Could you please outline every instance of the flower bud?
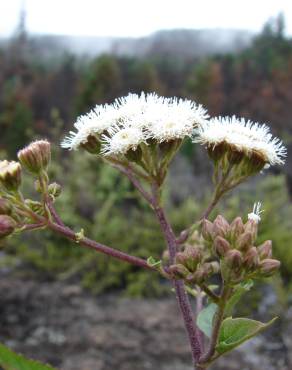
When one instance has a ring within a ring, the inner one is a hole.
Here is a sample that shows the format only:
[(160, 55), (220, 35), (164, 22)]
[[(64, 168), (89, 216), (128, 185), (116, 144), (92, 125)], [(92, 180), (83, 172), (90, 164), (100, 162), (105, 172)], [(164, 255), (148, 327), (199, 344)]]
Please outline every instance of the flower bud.
[(187, 261), (187, 256), (182, 252), (178, 252), (177, 254), (176, 252), (175, 258), (175, 262), (178, 264), (186, 265)]
[(249, 219), (244, 226), (245, 232), (251, 233), (252, 238), (253, 243), (256, 239), (257, 237), (258, 226), (258, 222), (254, 221), (256, 220)]
[(272, 242), (271, 240), (267, 240), (261, 245), (257, 248), (260, 259), (270, 259), (272, 256)]
[(13, 233), (16, 226), (16, 224), (14, 220), (9, 216), (5, 215), (0, 215), (0, 238), (3, 238)]
[(230, 244), (227, 240), (220, 236), (217, 236), (215, 239), (214, 244), (214, 248), (215, 252), (219, 258), (224, 257), (226, 254), (231, 248)]
[(252, 243), (252, 234), (249, 232), (245, 232), (244, 234), (240, 235), (238, 239), (237, 240), (236, 244), (238, 249), (245, 252), (246, 251), (251, 247)]
[(21, 183), (21, 167), (19, 163), (14, 161), (10, 161), (4, 160), (0, 162), (0, 181), (4, 188), (9, 191), (16, 191), (19, 187)]
[(10, 215), (12, 211), (12, 207), (9, 201), (3, 198), (0, 198), (0, 215)]
[(194, 247), (195, 246), (188, 245), (187, 246), (184, 251), (185, 252), (178, 252), (176, 255), (175, 259), (176, 263), (184, 265), (189, 271), (194, 272), (196, 269), (199, 262), (201, 258), (201, 253), (199, 249)]
[(182, 279), (186, 277), (189, 273), (189, 272), (185, 266), (181, 264), (174, 264), (176, 265), (171, 265), (169, 268), (169, 272), (174, 279)]
[(265, 259), (261, 261), (259, 267), (260, 265), (260, 270), (259, 270), (262, 276), (268, 277), (272, 275), (278, 270), (281, 264), (280, 261), (273, 259)]
[(80, 144), (81, 147), (91, 154), (96, 154), (96, 155), (100, 153), (101, 146), (101, 142), (100, 141), (96, 136), (91, 134), (87, 137), (86, 142)]
[(30, 172), (34, 174), (39, 174), (41, 170), (46, 170), (50, 162), (51, 154), (50, 143), (46, 140), (40, 140), (31, 143), (26, 147), (18, 152), (18, 158), (22, 165)]
[(187, 278), (187, 281), (192, 282), (196, 284), (199, 284), (203, 282), (207, 277), (206, 275), (206, 271), (201, 267), (196, 272), (191, 275), (190, 274)]
[(34, 212), (39, 215), (44, 215), (44, 209), (43, 204), (37, 201), (29, 200), (31, 199), (26, 199), (25, 202), (26, 205)]
[(242, 265), (243, 261), (241, 252), (237, 250), (233, 249), (233, 250), (228, 251), (225, 257), (226, 264), (232, 269), (239, 269)]
[(187, 245), (184, 251), (184, 254), (187, 258), (185, 266), (187, 267), (189, 271), (194, 272), (197, 268), (197, 266), (201, 259), (201, 253), (200, 249), (190, 245)]
[(48, 192), (51, 196), (55, 198), (59, 196), (61, 194), (62, 188), (58, 183), (54, 182), (55, 183), (51, 183), (48, 187)]
[(214, 221), (213, 224), (214, 235), (219, 235), (223, 237), (225, 237), (229, 231), (230, 227), (229, 224), (223, 216), (219, 215), (218, 215)]
[(256, 247), (253, 247), (249, 249), (244, 258), (244, 264), (247, 269), (251, 271), (251, 270), (255, 270), (258, 266), (259, 262), (259, 258), (258, 254), (257, 249)]
[(244, 225), (242, 221), (241, 217), (236, 217), (232, 222), (230, 225), (230, 236), (232, 240), (236, 240), (244, 231)]
[(201, 225), (201, 233), (203, 237), (206, 241), (212, 241), (213, 239), (214, 234), (213, 229), (213, 225), (209, 220), (205, 219), (203, 219)]

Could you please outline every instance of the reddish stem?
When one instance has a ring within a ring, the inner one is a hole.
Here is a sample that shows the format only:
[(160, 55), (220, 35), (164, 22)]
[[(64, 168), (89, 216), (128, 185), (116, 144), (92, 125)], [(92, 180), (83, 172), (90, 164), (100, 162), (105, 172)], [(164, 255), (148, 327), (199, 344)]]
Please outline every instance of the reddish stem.
[[(196, 326), (194, 321), (193, 314), (189, 298), (185, 290), (184, 282), (181, 280), (175, 280), (174, 285), (176, 293), (177, 300), (183, 317), (185, 326), (188, 336), (191, 347), (192, 356), (194, 364), (198, 363), (199, 359), (201, 355), (202, 351), (199, 332)], [(169, 251), (170, 259), (170, 263), (173, 264), (175, 259), (176, 249), (177, 248), (176, 239), (175, 235), (168, 221), (167, 220), (163, 210), (160, 206), (156, 205), (154, 209), (167, 243)]]
[(79, 241), (76, 233), (69, 228), (52, 222), (48, 222), (47, 226), (52, 230), (62, 235), (71, 240), (79, 243), (79, 244), (103, 253), (110, 256), (124, 261), (142, 268), (148, 269), (152, 269), (145, 260), (138, 257), (132, 256), (125, 253), (119, 250), (117, 250), (97, 242), (90, 239), (86, 237), (82, 237)]
[(60, 216), (58, 214), (49, 195), (47, 195), (46, 198), (46, 203), (52, 216), (53, 216), (54, 221), (59, 225), (65, 227), (65, 225), (62, 220)]
[[(200, 312), (202, 311), (203, 307), (203, 298), (201, 289), (198, 285), (196, 288), (197, 292), (196, 301), (196, 321)], [(204, 350), (204, 334), (199, 328), (198, 330), (198, 336), (200, 341), (202, 353)]]
[[(51, 221), (42, 216), (36, 214), (25, 207), (24, 211), (27, 212), (32, 219), (37, 222), (38, 225), (42, 225), (47, 227), (61, 235), (67, 238), (84, 246), (105, 254), (115, 258), (146, 269), (151, 270), (155, 270), (148, 265), (147, 261), (141, 258), (129, 255), (123, 252), (112, 248), (92, 240), (86, 237), (83, 237), (79, 239), (75, 232), (68, 227), (63, 224), (59, 224)], [(35, 228), (36, 223), (32, 225), (31, 229)], [(59, 217), (57, 213), (55, 214)]]

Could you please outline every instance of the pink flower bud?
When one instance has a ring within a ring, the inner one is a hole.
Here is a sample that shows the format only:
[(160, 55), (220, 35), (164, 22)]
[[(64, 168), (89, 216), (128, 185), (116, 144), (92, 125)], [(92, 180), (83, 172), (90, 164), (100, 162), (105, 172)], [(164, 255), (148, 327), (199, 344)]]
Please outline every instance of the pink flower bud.
[(220, 236), (217, 236), (215, 239), (214, 244), (214, 248), (215, 252), (218, 256), (219, 257), (224, 257), (226, 254), (231, 248), (230, 244), (227, 240)]
[(201, 253), (199, 249), (193, 246), (189, 245), (187, 245), (184, 251), (185, 252), (178, 252), (176, 255), (175, 260), (177, 264), (180, 264), (185, 266), (188, 270), (188, 271), (193, 272), (195, 271), (199, 262), (201, 258)]
[(241, 217), (236, 217), (232, 222), (230, 225), (230, 235), (231, 239), (236, 240), (244, 231), (244, 225), (242, 220)]
[(226, 262), (229, 267), (236, 270), (240, 268), (242, 266), (243, 260), (241, 252), (237, 250), (233, 249), (233, 250), (228, 251), (225, 257)]
[(184, 253), (187, 258), (186, 265), (185, 265), (188, 269), (189, 271), (194, 272), (197, 268), (197, 266), (200, 261), (202, 256), (201, 253), (200, 249), (190, 245), (187, 245), (185, 249)]
[(270, 259), (272, 256), (272, 242), (271, 240), (267, 240), (261, 245), (257, 248), (260, 259)]
[(50, 162), (51, 157), (51, 153), (50, 144), (47, 140), (40, 140), (31, 143), (26, 147), (18, 152), (18, 158), (22, 165), (30, 172), (34, 174), (39, 174), (41, 170), (46, 170)]
[(14, 220), (9, 216), (5, 215), (0, 215), (0, 238), (3, 238), (13, 233), (16, 226), (16, 224)]
[(246, 233), (250, 233), (252, 237), (252, 241), (254, 242), (255, 241), (257, 237), (258, 227), (258, 222), (252, 219), (249, 219), (244, 226), (245, 231)]
[(214, 221), (213, 224), (213, 228), (215, 236), (219, 235), (220, 236), (225, 237), (229, 231), (230, 227), (229, 224), (223, 216), (219, 215), (218, 215)]
[(214, 234), (213, 229), (213, 225), (209, 220), (205, 219), (204, 218), (201, 224), (202, 228), (201, 227), (201, 231), (203, 238), (207, 241), (212, 241), (213, 239)]
[(257, 249), (256, 247), (253, 247), (249, 249), (244, 258), (244, 263), (245, 267), (249, 270), (255, 270), (257, 267), (259, 263), (259, 258), (258, 254)]
[(187, 262), (187, 256), (182, 252), (178, 252), (177, 254), (176, 252), (175, 259), (176, 264), (180, 264), (185, 265)]
[(263, 276), (267, 277), (272, 275), (279, 269), (281, 264), (280, 261), (273, 259), (265, 259), (261, 261), (259, 267), (260, 265), (260, 272)]
[(247, 251), (252, 245), (252, 234), (249, 232), (245, 232), (244, 234), (240, 235), (238, 239), (237, 240), (236, 244), (238, 249), (242, 251)]

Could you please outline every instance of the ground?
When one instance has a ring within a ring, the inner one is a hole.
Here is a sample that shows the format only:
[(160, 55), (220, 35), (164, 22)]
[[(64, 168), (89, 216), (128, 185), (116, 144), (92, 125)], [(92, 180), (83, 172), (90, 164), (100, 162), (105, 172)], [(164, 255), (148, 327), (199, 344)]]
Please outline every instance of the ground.
[[(32, 358), (47, 362), (62, 370), (192, 370), (189, 348), (174, 297), (158, 300), (129, 299), (114, 295), (106, 296), (95, 296), (83, 290), (78, 286), (60, 282), (39, 282), (6, 276), (2, 276), (0, 282), (0, 341), (11, 348)], [(292, 370), (292, 336), (291, 311), (265, 334), (242, 346), (235, 352), (224, 357), (214, 366), (212, 370)]]

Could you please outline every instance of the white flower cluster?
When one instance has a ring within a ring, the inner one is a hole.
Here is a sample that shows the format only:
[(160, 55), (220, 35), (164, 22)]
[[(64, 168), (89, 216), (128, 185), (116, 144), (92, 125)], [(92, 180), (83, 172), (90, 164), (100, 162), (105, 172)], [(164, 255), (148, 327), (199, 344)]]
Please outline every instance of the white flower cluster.
[(283, 164), (286, 156), (286, 149), (280, 139), (273, 137), (268, 126), (247, 121), (243, 118), (231, 117), (219, 117), (208, 120), (207, 112), (202, 106), (188, 100), (161, 97), (155, 94), (142, 94), (141, 95), (133, 94), (115, 100), (114, 104), (99, 105), (87, 114), (80, 116), (75, 124), (76, 131), (71, 131), (61, 144), (62, 147), (70, 149), (78, 149), (81, 145), (86, 143), (90, 135), (96, 135), (102, 144), (101, 151), (104, 156), (125, 154), (130, 149), (135, 150), (142, 143), (146, 143), (148, 139), (154, 139), (159, 143), (176, 139), (181, 139), (192, 136), (194, 141), (212, 149), (221, 144), (227, 144), (231, 149), (242, 153), (248, 157), (255, 155), (263, 160), (266, 165)]
[(71, 131), (61, 144), (62, 147), (70, 149), (78, 149), (80, 145), (85, 144), (89, 135), (97, 135), (101, 138), (102, 146), (101, 153), (105, 155), (115, 155), (124, 154), (131, 149), (135, 150), (139, 144), (145, 142), (150, 138), (160, 142), (168, 141), (176, 139), (182, 139), (187, 136), (191, 136), (195, 127), (199, 125), (203, 125), (208, 117), (206, 110), (200, 105), (188, 100), (161, 97), (155, 94), (146, 94), (142, 93), (141, 95), (131, 94), (125, 97), (117, 99), (113, 104), (96, 106), (92, 111), (85, 115), (79, 117), (75, 124), (76, 132)]
[(221, 144), (227, 144), (233, 149), (243, 153), (250, 158), (253, 154), (262, 158), (265, 163), (270, 165), (279, 164), (284, 164), (284, 159), (287, 153), (286, 149), (281, 140), (275, 137), (273, 137), (268, 126), (264, 124), (262, 125), (248, 121), (243, 118), (234, 117), (222, 117), (214, 118), (197, 127), (194, 131), (194, 141), (202, 144), (210, 148), (214, 148)]

